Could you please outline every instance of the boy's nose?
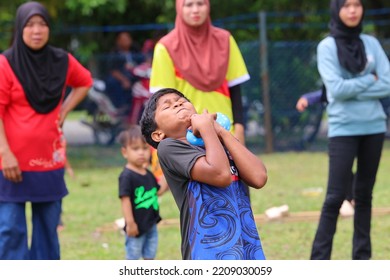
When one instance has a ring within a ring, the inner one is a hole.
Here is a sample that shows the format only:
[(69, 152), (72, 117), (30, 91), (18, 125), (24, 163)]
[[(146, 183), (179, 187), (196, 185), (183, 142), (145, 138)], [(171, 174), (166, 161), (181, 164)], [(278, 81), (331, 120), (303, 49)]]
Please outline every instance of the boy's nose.
[(176, 101), (178, 102), (175, 102), (174, 106), (175, 108), (182, 105), (182, 102), (180, 101)]

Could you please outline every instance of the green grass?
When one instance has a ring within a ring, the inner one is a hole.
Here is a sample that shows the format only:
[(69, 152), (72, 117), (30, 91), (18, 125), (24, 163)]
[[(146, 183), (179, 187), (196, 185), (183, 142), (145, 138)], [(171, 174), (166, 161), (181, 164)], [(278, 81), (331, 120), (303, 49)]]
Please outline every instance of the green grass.
[[(106, 148), (92, 146), (68, 147), (69, 159), (75, 171), (76, 178), (66, 177), (70, 193), (64, 200), (64, 208), (63, 219), (66, 227), (60, 234), (62, 259), (85, 260), (98, 260), (102, 259), (117, 260), (124, 259), (124, 237), (120, 231), (115, 228), (114, 221), (121, 216), (120, 202), (117, 195), (118, 176), (124, 165), (124, 161), (117, 146)], [(289, 152), (260, 155), (268, 169), (269, 180), (263, 189), (251, 191), (252, 208), (255, 214), (262, 214), (270, 207), (288, 204), (290, 212), (320, 211), (326, 190), (327, 168), (327, 155), (325, 150), (316, 152)], [(317, 225), (317, 221), (288, 222), (277, 221), (258, 224), (265, 253), (268, 259), (285, 260), (308, 260), (310, 253), (311, 245)], [(373, 259), (390, 259), (390, 215), (374, 216), (372, 223)], [(175, 260), (180, 258), (180, 234), (178, 225), (159, 225), (159, 245), (157, 259)], [(389, 207), (390, 187), (390, 178), (387, 173), (390, 168), (390, 143), (386, 143), (374, 192), (374, 207)], [(352, 218), (340, 219), (334, 241), (332, 259), (351, 259), (352, 225)], [(163, 219), (177, 219), (179, 212), (170, 192), (160, 198), (160, 211)], [(313, 188), (323, 190), (315, 196), (305, 196), (304, 191)]]

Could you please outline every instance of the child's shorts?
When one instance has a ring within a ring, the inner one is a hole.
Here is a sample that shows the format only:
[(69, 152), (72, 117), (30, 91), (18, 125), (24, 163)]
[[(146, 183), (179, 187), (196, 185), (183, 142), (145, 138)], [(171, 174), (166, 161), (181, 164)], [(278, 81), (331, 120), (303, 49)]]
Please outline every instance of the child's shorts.
[(146, 259), (154, 259), (156, 255), (158, 244), (158, 236), (157, 225), (154, 225), (151, 229), (142, 235), (138, 237), (130, 237), (126, 235), (126, 240), (125, 244), (126, 248), (126, 258), (129, 260), (137, 260), (141, 258)]

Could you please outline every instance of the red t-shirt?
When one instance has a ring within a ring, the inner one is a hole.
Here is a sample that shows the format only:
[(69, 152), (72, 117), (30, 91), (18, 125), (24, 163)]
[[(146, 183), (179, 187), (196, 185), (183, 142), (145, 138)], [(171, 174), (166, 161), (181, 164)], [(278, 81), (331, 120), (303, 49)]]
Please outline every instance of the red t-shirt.
[[(11, 68), (6, 57), (0, 54), (0, 117), (3, 121), (5, 133), (10, 148), (18, 160), (21, 171), (48, 171), (63, 168), (66, 160), (65, 145), (65, 139), (62, 131), (58, 124), (61, 103), (53, 110), (47, 114), (42, 114), (38, 113), (31, 107), (26, 98), (23, 88)], [(68, 54), (69, 60), (68, 70), (65, 85), (71, 87), (88, 87), (92, 85), (92, 80), (91, 73), (85, 68), (70, 54)], [(64, 87), (63, 94), (64, 95), (66, 87)], [(2, 168), (0, 159), (0, 169)]]

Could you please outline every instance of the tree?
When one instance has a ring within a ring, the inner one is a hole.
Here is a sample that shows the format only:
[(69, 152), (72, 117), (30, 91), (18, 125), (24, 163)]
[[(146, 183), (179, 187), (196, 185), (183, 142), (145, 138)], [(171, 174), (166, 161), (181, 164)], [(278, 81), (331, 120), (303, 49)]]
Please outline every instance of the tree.
[[(145, 24), (173, 24), (175, 17), (175, 0), (92, 0), (42, 0), (41, 2), (47, 6), (51, 14), (57, 36), (53, 40), (58, 46), (69, 47), (70, 41), (79, 40), (82, 47), (86, 47), (91, 40), (96, 41), (94, 49), (103, 51), (108, 49), (113, 38), (113, 30), (101, 31), (104, 26), (121, 26), (126, 27)], [(249, 0), (245, 1), (237, 0), (212, 0), (211, 5), (212, 19), (231, 31), (238, 41), (258, 38), (257, 21), (257, 13), (262, 10), (268, 12), (268, 25), (273, 29), (269, 33), (269, 40), (319, 40), (326, 29), (329, 18), (329, 1), (298, 0), (294, 1), (286, 0)], [(6, 48), (9, 42), (12, 23), (17, 7), (27, 1), (19, 0), (0, 0), (0, 49)], [(390, 6), (390, 0), (371, 0), (365, 1), (367, 9), (381, 9)], [(152, 29), (136, 31), (135, 37), (141, 41), (151, 36)], [(388, 37), (390, 30), (387, 26), (375, 25), (375, 32)], [(77, 29), (83, 26), (90, 27), (102, 27), (98, 30), (88, 32)], [(384, 14), (374, 17), (378, 19), (387, 19), (389, 14)], [(242, 20), (233, 18), (240, 15), (250, 15)]]

